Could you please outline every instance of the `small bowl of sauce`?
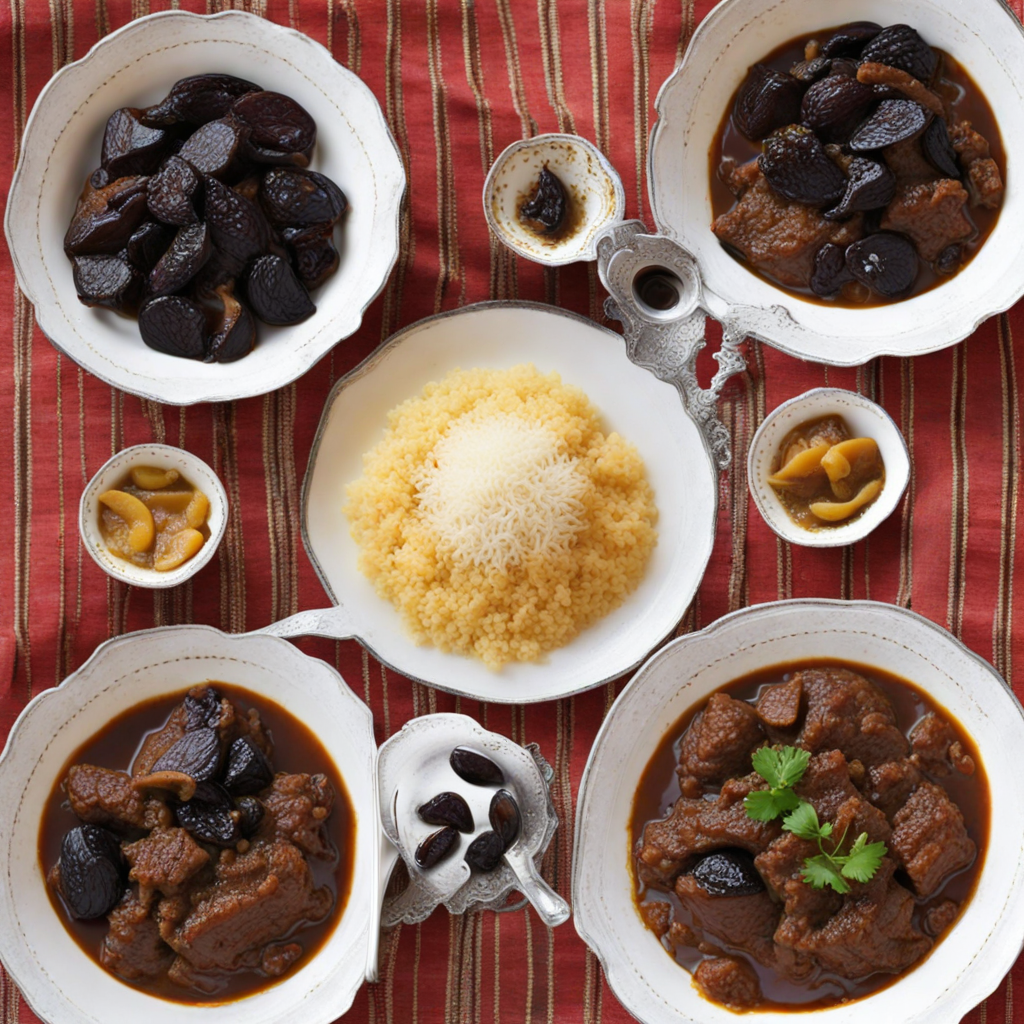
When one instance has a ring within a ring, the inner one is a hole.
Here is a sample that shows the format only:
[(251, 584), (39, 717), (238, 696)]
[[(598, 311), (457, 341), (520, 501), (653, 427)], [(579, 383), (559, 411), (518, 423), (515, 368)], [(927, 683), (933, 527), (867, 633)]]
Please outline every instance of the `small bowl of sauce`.
[(780, 538), (802, 546), (829, 547), (848, 545), (864, 538), (894, 511), (909, 482), (910, 464), (908, 448), (896, 424), (880, 406), (861, 395), (840, 389), (824, 388), (811, 391), (782, 404), (768, 416), (753, 437), (748, 458), (748, 477), (751, 494), (764, 520)]
[(577, 135), (548, 134), (517, 141), (506, 148), (493, 163), (484, 185), (483, 202), (485, 215), (491, 231), (509, 248), (533, 261), (552, 266), (596, 259), (596, 237), (604, 228), (624, 218), (625, 194), (618, 174), (596, 146)]
[(227, 519), (227, 496), (213, 469), (195, 455), (170, 445), (149, 444), (124, 449), (107, 462), (92, 479), (81, 496), (79, 516), (80, 533), (88, 553), (109, 576), (137, 586), (156, 589), (175, 586), (198, 572), (212, 557), (223, 536)]

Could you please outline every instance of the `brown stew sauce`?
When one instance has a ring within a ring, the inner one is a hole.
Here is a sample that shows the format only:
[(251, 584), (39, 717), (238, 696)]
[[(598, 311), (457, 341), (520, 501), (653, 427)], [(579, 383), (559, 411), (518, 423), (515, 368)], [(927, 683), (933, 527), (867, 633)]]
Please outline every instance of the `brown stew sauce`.
[[(931, 47), (940, 57), (940, 81), (936, 91), (957, 97), (950, 106), (958, 118), (970, 121), (975, 129), (989, 142), (992, 156), (1005, 180), (1007, 163), (999, 129), (990, 105), (968, 72), (951, 55), (936, 47)], [(723, 158), (731, 157), (741, 164), (756, 158), (761, 152), (760, 144), (749, 141), (733, 126), (732, 115), (737, 93), (742, 86), (742, 80), (728, 103), (709, 152), (709, 173), (712, 220), (727, 213), (737, 204), (737, 200), (718, 174)], [(797, 294), (808, 301), (834, 306), (857, 308), (885, 305), (924, 293), (950, 280), (950, 276), (939, 275), (924, 260), (920, 261), (918, 275), (912, 290), (900, 300), (891, 300), (872, 293), (866, 302), (848, 302), (839, 297), (832, 299), (822, 298), (810, 290), (783, 285), (764, 274), (726, 247), (745, 268), (777, 288)], [(965, 244), (966, 256), (961, 269), (967, 265), (994, 229), (1001, 210), (979, 207), (970, 209), (969, 214), (977, 227), (977, 235)], [(796, 63), (804, 59), (804, 48), (809, 36), (803, 35), (776, 48), (759, 62), (777, 71), (787, 72)], [(813, 34), (820, 40), (828, 39), (837, 28), (823, 28)]]
[[(328, 886), (335, 897), (332, 912), (322, 921), (293, 929), (287, 938), (297, 937), (305, 950), (297, 963), (280, 978), (270, 977), (257, 970), (222, 972), (219, 989), (209, 995), (181, 988), (164, 977), (137, 986), (107, 971), (113, 978), (156, 997), (180, 1003), (211, 1005), (244, 998), (286, 979), (308, 962), (327, 941), (340, 919), (350, 894), (354, 869), (355, 817), (351, 799), (335, 764), (316, 736), (283, 707), (264, 696), (212, 679), (208, 682), (244, 712), (255, 706), (274, 743), (274, 766), (277, 773), (325, 773), (335, 790), (335, 803), (326, 823), (327, 833), (338, 854), (333, 862), (307, 858), (317, 887)], [(62, 768), (46, 804), (40, 826), (38, 855), (43, 876), (59, 858), (61, 842), (66, 831), (79, 823), (68, 804), (60, 785), (71, 766), (82, 762), (128, 772), (147, 735), (160, 729), (188, 691), (184, 690), (137, 704), (109, 722), (103, 729), (75, 751)], [(50, 885), (45, 886), (54, 911), (84, 953), (99, 965), (99, 949), (109, 927), (106, 917), (93, 920), (73, 920)]]
[[(734, 698), (755, 702), (763, 686), (785, 682), (794, 672), (813, 667), (841, 667), (859, 673), (879, 687), (891, 701), (904, 735), (929, 712), (936, 712), (948, 721), (977, 767), (969, 778), (954, 772), (950, 777), (929, 779), (943, 788), (963, 812), (966, 830), (979, 849), (973, 864), (950, 877), (938, 891), (926, 899), (917, 899), (913, 919), (918, 928), (928, 910), (946, 900), (955, 900), (963, 908), (972, 896), (983, 867), (989, 834), (990, 802), (988, 781), (976, 745), (952, 715), (911, 682), (874, 667), (838, 660), (821, 658), (772, 666), (738, 679), (718, 689)], [(684, 714), (663, 737), (641, 776), (632, 807), (630, 868), (633, 873), (635, 903), (658, 901), (670, 903), (674, 920), (690, 924), (689, 916), (674, 893), (645, 888), (636, 875), (635, 849), (647, 822), (663, 819), (680, 796), (676, 768), (682, 736), (706, 700)], [(758, 975), (765, 1003), (750, 1012), (806, 1011), (826, 1008), (868, 996), (898, 981), (903, 975), (877, 973), (853, 982), (824, 971), (816, 972), (807, 983), (799, 984), (784, 979), (746, 954), (730, 949), (728, 955), (747, 962)], [(680, 946), (673, 950), (666, 945), (667, 953), (692, 974), (705, 956), (695, 948)], [(935, 940), (936, 948), (953, 925)], [(911, 970), (924, 962), (924, 956)]]

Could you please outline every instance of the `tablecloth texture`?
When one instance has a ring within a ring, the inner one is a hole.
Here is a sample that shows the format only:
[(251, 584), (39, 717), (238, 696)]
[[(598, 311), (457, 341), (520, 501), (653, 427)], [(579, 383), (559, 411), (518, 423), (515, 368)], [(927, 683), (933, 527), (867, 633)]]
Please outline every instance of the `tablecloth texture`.
[[(479, 196), (493, 156), (521, 136), (550, 131), (579, 132), (606, 152), (624, 180), (628, 216), (652, 221), (643, 166), (657, 89), (674, 68), (711, 0), (257, 0), (244, 8), (309, 34), (366, 81), (381, 103), (406, 165), (409, 183), (398, 264), (360, 329), (296, 383), (261, 398), (179, 410), (124, 395), (86, 374), (47, 343), (16, 285), (6, 249), (0, 269), (0, 607), (0, 740), (30, 696), (63, 680), (107, 637), (155, 625), (196, 621), (235, 631), (257, 628), (326, 599), (300, 543), (299, 492), (321, 407), (333, 383), (394, 331), (428, 315), (487, 298), (539, 299), (605, 322), (594, 264), (547, 270), (515, 257), (488, 235)], [(912, 608), (952, 631), (1024, 692), (1024, 602), (1014, 599), (1024, 566), (1019, 524), (1022, 412), (1018, 368), (1024, 361), (1024, 308), (985, 322), (969, 342), (917, 360), (881, 359), (855, 370), (810, 366), (748, 341), (748, 371), (729, 383), (720, 411), (732, 432), (733, 465), (721, 478), (717, 542), (702, 587), (677, 632), (686, 633), (746, 604), (791, 597), (871, 598)], [(435, 913), (426, 923), (395, 930), (384, 944), (381, 983), (362, 988), (345, 1022), (619, 1022), (631, 1019), (606, 986), (598, 963), (569, 923), (551, 932), (528, 910), (505, 915)], [(906, 499), (868, 541), (843, 550), (804, 550), (775, 539), (750, 502), (744, 468), (749, 439), (766, 412), (793, 395), (822, 384), (859, 390), (883, 404), (900, 426), (912, 451), (914, 471)], [(171, 591), (134, 590), (107, 578), (82, 551), (76, 525), (78, 498), (87, 480), (113, 452), (149, 440), (182, 445), (214, 465), (229, 492), (230, 520), (219, 554), (193, 580)], [(568, 897), (575, 807), (581, 773), (597, 729), (624, 681), (557, 703), (528, 707), (488, 706), (424, 688), (386, 670), (354, 643), (306, 640), (300, 648), (335, 665), (372, 708), (379, 743), (414, 715), (458, 710), (522, 742), (536, 741), (555, 767), (554, 799), (562, 823), (543, 865), (549, 881)], [(0, 12), (0, 176), (0, 194), (6, 196), (28, 111), (49, 76), (126, 21), (165, 7), (143, 0), (12, 0)], [(1024, 1022), (1024, 1001), (1013, 996), (1024, 975), (1020, 964), (970, 1022)], [(0, 969), (0, 1022), (37, 1020)]]

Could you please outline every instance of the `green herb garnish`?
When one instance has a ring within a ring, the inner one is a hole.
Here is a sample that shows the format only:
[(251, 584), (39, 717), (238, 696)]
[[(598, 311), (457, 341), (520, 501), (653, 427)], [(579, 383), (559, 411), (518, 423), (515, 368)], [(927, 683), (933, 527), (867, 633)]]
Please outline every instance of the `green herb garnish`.
[(803, 776), (810, 758), (810, 752), (792, 747), (785, 747), (780, 750), (765, 746), (757, 750), (751, 759), (755, 771), (769, 784), (770, 790), (752, 792), (743, 800), (747, 815), (752, 819), (767, 822), (797, 808), (801, 801), (792, 788)]

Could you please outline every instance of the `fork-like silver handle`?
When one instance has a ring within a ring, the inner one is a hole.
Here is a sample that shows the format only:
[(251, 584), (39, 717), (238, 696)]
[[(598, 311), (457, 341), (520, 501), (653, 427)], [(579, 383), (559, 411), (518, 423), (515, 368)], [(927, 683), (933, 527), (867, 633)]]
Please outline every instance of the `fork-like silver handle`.
[(296, 614), (252, 632), (256, 635), (270, 635), (286, 638), (305, 636), (317, 636), (336, 639), (349, 639), (356, 636), (356, 629), (351, 616), (342, 604), (331, 608), (300, 612)]
[(518, 847), (514, 847), (505, 853), (505, 859), (517, 879), (520, 889), (529, 900), (545, 925), (552, 928), (564, 923), (571, 914), (570, 906), (559, 894), (552, 889), (539, 873), (532, 858), (528, 856)]

